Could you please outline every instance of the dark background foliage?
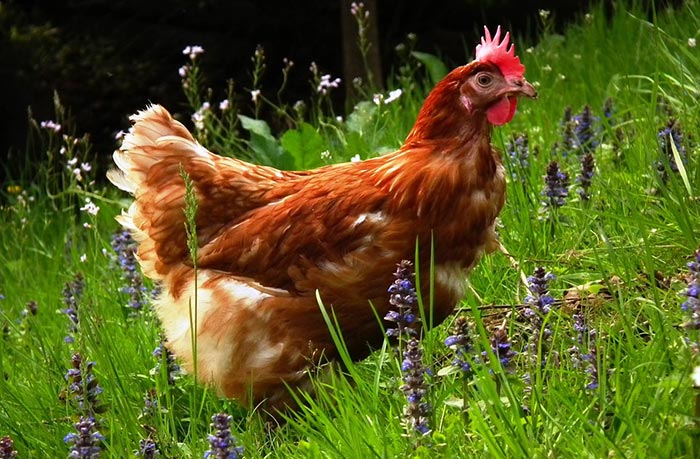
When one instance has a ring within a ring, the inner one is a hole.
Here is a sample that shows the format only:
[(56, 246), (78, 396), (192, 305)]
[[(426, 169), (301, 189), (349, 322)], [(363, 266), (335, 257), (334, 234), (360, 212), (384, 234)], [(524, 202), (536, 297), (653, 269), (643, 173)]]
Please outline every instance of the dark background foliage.
[[(310, 88), (308, 66), (314, 60), (323, 72), (343, 77), (341, 16), (343, 1), (300, 0), (296, 1), (140, 0), (68, 0), (60, 2), (44, 0), (11, 0), (0, 3), (0, 97), (3, 106), (0, 127), (0, 151), (4, 159), (5, 173), (10, 173), (27, 153), (27, 107), (37, 120), (52, 119), (54, 90), (74, 117), (80, 131), (89, 133), (96, 152), (105, 157), (115, 148), (114, 134), (128, 126), (127, 116), (151, 102), (161, 103), (174, 112), (186, 109), (177, 69), (188, 60), (181, 52), (186, 45), (202, 45), (206, 51), (202, 63), (208, 86), (219, 89), (222, 99), (226, 79), (233, 78), (244, 105), (249, 103), (251, 57), (258, 43), (264, 47), (267, 59), (267, 73), (263, 85), (273, 91), (279, 83), (282, 58), (287, 57), (296, 63), (291, 75), (287, 97), (292, 101), (308, 97)], [(464, 58), (472, 53), (483, 24), (506, 26), (519, 36), (535, 41), (539, 28), (538, 9), (552, 9), (555, 27), (559, 29), (586, 9), (587, 1), (446, 0), (409, 2), (398, 0), (377, 0), (378, 47), (383, 69), (391, 69), (395, 56), (394, 48), (411, 32), (418, 36), (417, 50), (440, 54), (452, 66), (464, 63)]]

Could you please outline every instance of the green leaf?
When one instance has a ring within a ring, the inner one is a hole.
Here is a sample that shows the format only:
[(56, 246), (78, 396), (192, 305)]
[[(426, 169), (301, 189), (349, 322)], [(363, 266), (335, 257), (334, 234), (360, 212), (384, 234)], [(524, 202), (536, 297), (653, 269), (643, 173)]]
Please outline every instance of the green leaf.
[(258, 120), (242, 115), (238, 115), (242, 127), (249, 132), (250, 136), (249, 146), (255, 155), (256, 161), (260, 164), (267, 165), (289, 170), (294, 168), (294, 160), (280, 145), (278, 140), (272, 134), (269, 125), (263, 120)]
[(358, 133), (359, 134), (365, 134), (368, 128), (372, 123), (378, 107), (373, 103), (368, 101), (363, 101), (356, 104), (353, 111), (347, 118), (346, 125), (349, 131)]
[(310, 169), (322, 165), (321, 153), (325, 148), (324, 140), (314, 127), (307, 123), (303, 122), (297, 129), (287, 131), (281, 138), (281, 146), (293, 156), (295, 168), (301, 170)]
[(433, 84), (437, 84), (449, 71), (448, 67), (445, 64), (440, 58), (432, 54), (422, 52), (414, 51), (410, 54), (425, 66), (429, 74)]

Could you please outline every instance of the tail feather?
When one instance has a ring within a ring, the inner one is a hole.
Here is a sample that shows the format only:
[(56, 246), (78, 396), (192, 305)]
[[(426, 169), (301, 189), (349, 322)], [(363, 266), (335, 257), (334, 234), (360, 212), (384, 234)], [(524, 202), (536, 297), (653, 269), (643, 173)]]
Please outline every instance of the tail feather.
[(145, 274), (154, 279), (162, 279), (175, 268), (189, 262), (184, 225), (184, 204), (185, 187), (179, 169), (184, 168), (194, 183), (199, 206), (197, 217), (198, 236), (200, 245), (204, 244), (226, 225), (231, 225), (246, 212), (283, 196), (279, 183), (297, 175), (291, 172), (282, 172), (271, 167), (257, 166), (236, 159), (217, 156), (199, 145), (187, 129), (159, 105), (153, 105), (129, 118), (134, 124), (113, 156), (117, 168), (109, 171), (107, 177), (117, 187), (132, 194), (136, 201), (116, 219), (139, 241), (138, 256)]
[(109, 171), (106, 176), (117, 187), (134, 195), (135, 200), (128, 210), (117, 217), (117, 221), (132, 233), (135, 240), (139, 243), (138, 256), (145, 274), (153, 279), (162, 279), (172, 267), (174, 262), (182, 260), (186, 255), (184, 227), (184, 183), (178, 172), (181, 164), (189, 164), (193, 158), (212, 160), (211, 154), (198, 144), (186, 128), (159, 105), (153, 105), (129, 118), (134, 124), (113, 156), (117, 168)]

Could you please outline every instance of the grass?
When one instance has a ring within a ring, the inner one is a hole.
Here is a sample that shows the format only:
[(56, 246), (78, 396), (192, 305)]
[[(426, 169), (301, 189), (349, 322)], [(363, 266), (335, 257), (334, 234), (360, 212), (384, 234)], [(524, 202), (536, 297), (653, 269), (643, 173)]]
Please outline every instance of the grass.
[[(691, 45), (700, 29), (695, 0), (677, 9), (655, 12), (650, 17), (633, 5), (616, 9), (608, 19), (598, 6), (562, 35), (551, 34), (545, 18), (541, 42), (530, 48), (516, 41), (529, 80), (539, 85), (540, 100), (522, 102), (513, 123), (495, 131), (493, 141), (503, 152), (510, 179), (499, 232), (505, 246), (528, 275), (541, 265), (557, 277), (550, 282), (550, 293), (557, 301), (543, 323), (552, 338), (541, 337), (535, 364), (523, 349), (533, 338), (521, 311), (527, 292), (508, 260), (497, 253), (482, 260), (470, 278), (472, 290), (459, 309), (473, 324), (472, 376), (445, 370), (452, 358), (444, 343), (454, 319), (423, 334), (424, 361), (433, 371), (428, 377), (432, 432), (424, 437), (404, 428), (400, 360), (388, 345), (343, 372), (332, 370), (315, 379), (315, 395), (300, 394), (305, 406), (279, 428), (270, 430), (264, 417), (217, 395), (182, 375), (169, 382), (167, 355), (152, 356), (162, 339), (156, 319), (148, 307), (134, 312), (110, 239), (118, 227), (113, 217), (129, 203), (121, 194), (98, 183), (87, 165), (79, 181), (74, 169), (91, 158), (85, 138), (62, 139), (70, 120), (60, 112), (61, 134), (37, 125), (38, 138), (50, 154), (36, 178), (20, 177), (7, 188), (0, 216), (0, 320), (4, 328), (0, 346), (0, 436), (9, 435), (22, 458), (66, 457), (69, 447), (63, 440), (86, 407), (75, 406), (65, 378), (74, 351), (95, 365), (90, 369), (103, 391), (96, 396), (105, 408), (94, 414), (104, 437), (102, 457), (134, 457), (142, 438), (154, 439), (163, 457), (203, 457), (211, 415), (225, 411), (233, 416), (231, 429), (249, 458), (406, 457), (697, 457), (700, 452), (700, 390), (689, 376), (700, 363), (692, 345), (698, 333), (681, 326), (689, 317), (680, 309), (688, 279), (687, 263), (700, 242), (698, 139), (700, 135), (700, 49)], [(196, 55), (186, 64), (185, 89), (193, 111), (201, 114), (197, 137), (214, 151), (238, 151), (247, 158), (281, 167), (314, 166), (396, 148), (408, 131), (428, 87), (407, 42), (390, 84), (404, 93), (391, 104), (374, 105), (371, 88), (364, 88), (363, 100), (340, 121), (329, 108), (328, 96), (315, 93), (305, 107), (286, 105), (278, 93), (263, 87), (253, 109), (258, 117), (243, 117), (233, 101), (224, 112), (216, 108), (217, 90), (204, 89)], [(553, 158), (573, 179), (579, 172), (579, 153), (563, 144), (561, 120), (568, 105), (577, 115), (587, 103), (598, 118), (590, 201), (581, 200), (574, 185), (563, 206), (542, 212), (544, 172)], [(596, 330), (595, 341), (583, 340), (580, 354), (595, 356), (576, 367), (572, 361), (575, 313)], [(63, 292), (79, 272), (86, 286), (76, 297), (79, 323), (71, 332)], [(684, 137), (675, 153), (661, 151), (658, 134), (671, 118), (678, 120)], [(495, 357), (490, 341), (501, 326), (518, 354), (504, 368)], [(528, 135), (530, 155), (525, 164), (513, 160), (507, 152), (512, 135)], [(144, 413), (144, 399), (153, 389), (159, 407)], [(610, 121), (603, 116), (603, 105), (611, 97), (615, 111)], [(101, 208), (95, 216), (84, 210), (86, 197)], [(594, 368), (597, 372), (597, 389), (587, 389)], [(38, 313), (23, 312), (36, 301)], [(232, 95), (230, 85), (219, 98)]]

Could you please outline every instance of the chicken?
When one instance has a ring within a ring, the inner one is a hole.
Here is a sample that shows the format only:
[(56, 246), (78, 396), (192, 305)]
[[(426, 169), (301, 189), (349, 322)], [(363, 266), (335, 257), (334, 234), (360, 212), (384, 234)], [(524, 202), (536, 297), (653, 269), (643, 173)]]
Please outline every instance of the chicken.
[[(534, 87), (523, 78), (524, 69), (506, 33), (501, 41), (500, 26), (492, 40), (487, 28), (472, 63), (454, 69), (430, 92), (408, 137), (398, 151), (364, 161), (332, 165), (308, 171), (283, 171), (213, 154), (197, 143), (191, 134), (162, 107), (154, 105), (132, 116), (133, 126), (114, 155), (116, 166), (107, 176), (118, 187), (134, 195), (133, 205), (117, 219), (139, 242), (138, 257), (144, 274), (162, 284), (162, 293), (154, 305), (171, 349), (191, 373), (196, 368), (199, 379), (216, 387), (222, 395), (247, 403), (265, 402), (276, 408), (288, 403), (289, 388), (305, 387), (308, 367), (339, 357), (315, 295), (334, 313), (353, 359), (362, 359), (384, 339), (377, 317), (384, 317), (389, 309), (387, 289), (398, 261), (415, 258), (416, 244), (422, 285), (427, 287), (432, 245), (434, 252), (434, 322), (444, 321), (465, 294), (466, 276), (481, 256), (500, 246), (493, 226), (505, 200), (506, 179), (499, 155), (490, 144), (492, 127), (511, 121), (520, 96), (537, 97)], [(184, 212), (185, 185), (179, 169), (184, 168), (193, 183), (198, 205), (196, 224), (198, 243), (197, 276), (187, 247)], [(192, 333), (196, 333), (196, 366), (194, 360)]]

